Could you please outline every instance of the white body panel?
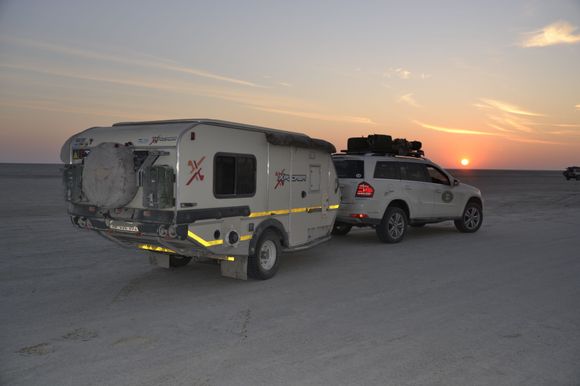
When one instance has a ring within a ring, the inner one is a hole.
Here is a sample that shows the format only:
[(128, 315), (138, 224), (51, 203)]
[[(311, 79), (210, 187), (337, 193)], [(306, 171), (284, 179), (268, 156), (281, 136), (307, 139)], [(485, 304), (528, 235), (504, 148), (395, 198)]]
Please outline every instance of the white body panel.
[[(68, 164), (81, 164), (82, 158), (72, 156), (104, 142), (129, 143), (137, 150), (144, 151), (159, 150), (165, 152), (154, 161), (153, 166), (166, 165), (175, 171), (174, 206), (157, 211), (166, 213), (174, 219), (172, 225), (180, 225), (179, 219), (185, 212), (197, 216), (205, 211), (223, 210), (216, 216), (184, 222), (187, 226), (187, 242), (191, 243), (191, 249), (179, 242), (149, 235), (142, 241), (188, 256), (203, 256), (223, 259), (229, 256), (246, 256), (251, 253), (250, 246), (256, 232), (264, 221), (281, 225), (278, 233), (283, 233), (283, 248), (288, 249), (312, 245), (329, 237), (339, 203), (336, 175), (329, 151), (319, 145), (305, 146), (303, 135), (226, 122), (209, 120), (188, 120), (116, 125), (112, 127), (92, 128), (71, 137), (63, 147), (61, 158)], [(215, 193), (216, 157), (230, 157), (241, 156), (255, 160), (255, 191), (245, 196), (225, 197)], [(143, 204), (143, 189), (139, 188), (134, 198), (123, 209), (147, 212)], [(279, 144), (268, 139), (268, 135), (297, 136), (299, 141)], [(107, 232), (114, 238), (130, 237), (134, 243), (139, 242), (139, 235), (119, 235), (108, 228)], [(248, 208), (247, 213), (234, 215), (227, 214), (231, 208)], [(232, 230), (240, 238), (231, 244), (227, 236)]]
[[(403, 201), (408, 208), (409, 220), (413, 222), (433, 222), (460, 218), (466, 205), (470, 198), (477, 198), (481, 200), (481, 192), (477, 189), (464, 183), (454, 184), (454, 178), (437, 165), (423, 158), (419, 159), (404, 157), (383, 156), (347, 155), (338, 154), (334, 156), (335, 161), (348, 160), (356, 160), (364, 162), (364, 174), (358, 178), (340, 178), (340, 182), (342, 195), (341, 204), (337, 217), (337, 221), (357, 224), (351, 215), (356, 214), (366, 214), (370, 225), (379, 224), (388, 206), (394, 201)], [(417, 163), (435, 168), (448, 178), (448, 184), (423, 181), (415, 181), (402, 178), (376, 178), (375, 171), (377, 162), (386, 162), (398, 165)], [(375, 190), (372, 198), (362, 197), (356, 197), (357, 185), (363, 181), (371, 185)]]

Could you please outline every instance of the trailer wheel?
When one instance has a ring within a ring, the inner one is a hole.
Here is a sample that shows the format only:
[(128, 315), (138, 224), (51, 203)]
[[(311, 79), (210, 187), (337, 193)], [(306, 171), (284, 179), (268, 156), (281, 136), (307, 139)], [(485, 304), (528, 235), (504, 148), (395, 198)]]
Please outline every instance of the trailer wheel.
[(331, 234), (333, 235), (337, 235), (342, 236), (348, 234), (352, 228), (352, 225), (343, 223), (335, 222)]
[(248, 265), (247, 272), (250, 277), (260, 280), (265, 280), (274, 276), (278, 270), (281, 250), (280, 236), (274, 231), (270, 230), (266, 230), (259, 239), (254, 253), (248, 257)]
[(170, 259), (169, 263), (170, 267), (176, 267), (174, 268), (185, 266), (192, 261), (192, 257), (176, 255), (170, 255)]

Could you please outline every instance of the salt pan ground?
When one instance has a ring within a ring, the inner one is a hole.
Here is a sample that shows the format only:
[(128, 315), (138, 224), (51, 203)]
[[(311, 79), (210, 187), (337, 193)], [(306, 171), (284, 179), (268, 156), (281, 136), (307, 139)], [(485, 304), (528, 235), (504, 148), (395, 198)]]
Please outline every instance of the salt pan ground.
[(411, 230), (402, 244), (382, 245), (371, 230), (357, 230), (310, 250), (285, 255), (277, 276), (268, 281), (238, 281), (221, 277), (217, 266), (200, 264), (169, 270), (149, 266), (144, 252), (123, 249), (95, 234), (73, 228), (65, 213), (57, 165), (5, 165), (0, 165), (0, 246), (0, 385), (273, 385), (277, 384), (336, 385), (370, 384), (385, 385), (580, 385), (580, 181), (566, 181), (559, 172), (503, 171), (464, 171), (455, 173), (461, 180), (480, 187), (486, 201), (484, 225), (477, 234), (460, 234), (450, 222)]

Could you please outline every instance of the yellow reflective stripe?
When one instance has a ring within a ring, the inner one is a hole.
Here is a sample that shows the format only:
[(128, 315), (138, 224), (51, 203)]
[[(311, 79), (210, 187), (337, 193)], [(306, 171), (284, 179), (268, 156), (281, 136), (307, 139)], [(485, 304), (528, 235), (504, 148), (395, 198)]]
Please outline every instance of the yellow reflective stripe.
[[(302, 213), (312, 211), (310, 210), (322, 209), (322, 206), (314, 206), (312, 207), (294, 208), (287, 210), (288, 209), (279, 210), (275, 210), (259, 212), (253, 212), (247, 217), (253, 218), (257, 217), (261, 217), (273, 215), (282, 215), (292, 213)], [(334, 205), (329, 207), (329, 209), (337, 209), (339, 205)]]
[(170, 249), (158, 246), (146, 244), (138, 244), (137, 247), (141, 249), (158, 252), (173, 253), (175, 253), (176, 252)]
[(249, 235), (242, 235), (240, 238), (241, 241), (246, 241), (251, 239), (252, 238), (252, 234), (247, 234)]
[(222, 239), (210, 241), (207, 241), (202, 238), (194, 233), (190, 230), (188, 230), (188, 236), (193, 239), (197, 242), (205, 247), (207, 247), (224, 244), (222, 243), (224, 242)]
[(283, 210), (275, 210), (260, 212), (254, 212), (249, 215), (249, 217), (253, 218), (256, 217), (261, 217), (273, 215), (280, 215), (289, 214), (290, 212), (290, 210), (285, 210), (287, 209)]
[[(302, 213), (307, 212), (311, 210), (322, 209), (322, 206), (314, 206), (312, 207), (295, 208), (289, 209), (276, 210), (257, 212), (252, 212), (248, 217), (252, 218), (268, 216), (275, 215), (282, 215), (292, 213)], [(340, 204), (335, 204), (328, 207), (329, 210), (334, 210), (339, 208)]]

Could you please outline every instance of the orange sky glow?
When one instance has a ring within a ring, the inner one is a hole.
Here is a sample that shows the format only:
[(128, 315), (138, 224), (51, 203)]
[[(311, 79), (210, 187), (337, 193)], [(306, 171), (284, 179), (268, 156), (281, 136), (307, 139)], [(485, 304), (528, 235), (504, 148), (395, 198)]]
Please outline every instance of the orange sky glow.
[(214, 118), (300, 132), (327, 140), (344, 150), (348, 137), (380, 133), (422, 142), (426, 156), (444, 167), (486, 169), (562, 169), (580, 162), (580, 6), (576, 0), (551, 3), (532, 1), (465, 3), (449, 2), (331, 2), (175, 2), (170, 6), (125, 2), (8, 1), (0, 3), (0, 162), (57, 162), (60, 145), (72, 134), (92, 126), (107, 125), (120, 121), (189, 118)]

